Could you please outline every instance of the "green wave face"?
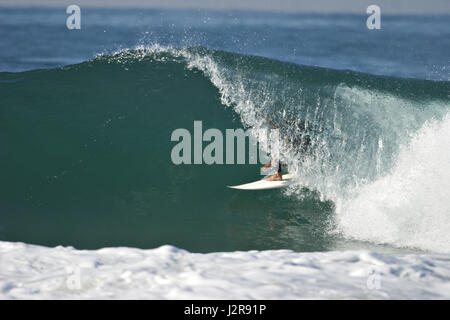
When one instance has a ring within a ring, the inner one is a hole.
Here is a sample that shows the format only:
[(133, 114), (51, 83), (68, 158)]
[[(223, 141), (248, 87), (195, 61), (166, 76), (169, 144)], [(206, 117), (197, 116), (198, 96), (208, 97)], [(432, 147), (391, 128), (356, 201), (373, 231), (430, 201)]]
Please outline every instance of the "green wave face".
[[(351, 196), (355, 189), (389, 172), (401, 145), (428, 120), (441, 118), (449, 111), (449, 83), (390, 78), (289, 64), (262, 58), (196, 48), (183, 49), (139, 48), (96, 58), (88, 62), (59, 69), (0, 74), (0, 168), (0, 239), (51, 245), (71, 245), (82, 248), (113, 246), (153, 247), (168, 243), (193, 251), (204, 251), (288, 248), (301, 251), (327, 250), (347, 242), (329, 231), (333, 226), (334, 203)], [(275, 127), (279, 129), (284, 142), (283, 155), (291, 170), (298, 173), (304, 187), (284, 192), (241, 193), (224, 187), (259, 179), (259, 165), (174, 165), (170, 157), (174, 142), (170, 141), (171, 132), (179, 127), (192, 131), (194, 120), (202, 120), (204, 129), (211, 128), (225, 129)], [(305, 150), (301, 144), (307, 134), (309, 143)]]

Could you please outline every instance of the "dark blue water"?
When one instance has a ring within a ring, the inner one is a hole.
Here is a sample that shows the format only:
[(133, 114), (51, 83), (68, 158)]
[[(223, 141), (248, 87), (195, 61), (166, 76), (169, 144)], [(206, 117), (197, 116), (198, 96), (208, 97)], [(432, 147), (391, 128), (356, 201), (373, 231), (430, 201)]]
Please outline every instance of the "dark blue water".
[(449, 63), (450, 41), (449, 16), (398, 16), (382, 15), (382, 30), (368, 30), (366, 26), (367, 15), (315, 15), (243, 12), (228, 11), (224, 12), (159, 10), (81, 8), (81, 30), (68, 30), (66, 26), (66, 7), (48, 9), (34, 8), (25, 9), (0, 8), (0, 71), (15, 71), (55, 67), (84, 61), (99, 53), (109, 53), (125, 48), (155, 43), (177, 47), (204, 46), (208, 48), (261, 56), (301, 64), (359, 71), (367, 73), (438, 80), (450, 79)]

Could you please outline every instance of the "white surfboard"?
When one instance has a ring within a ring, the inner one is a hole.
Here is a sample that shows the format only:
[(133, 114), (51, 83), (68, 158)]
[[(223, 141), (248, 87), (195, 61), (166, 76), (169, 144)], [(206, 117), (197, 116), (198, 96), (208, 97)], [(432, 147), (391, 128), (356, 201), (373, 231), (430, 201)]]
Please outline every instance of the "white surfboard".
[(290, 174), (283, 174), (282, 176), (283, 180), (281, 181), (268, 181), (264, 180), (264, 179), (249, 183), (235, 186), (227, 186), (230, 188), (244, 190), (260, 190), (273, 189), (285, 187), (291, 184), (293, 176)]

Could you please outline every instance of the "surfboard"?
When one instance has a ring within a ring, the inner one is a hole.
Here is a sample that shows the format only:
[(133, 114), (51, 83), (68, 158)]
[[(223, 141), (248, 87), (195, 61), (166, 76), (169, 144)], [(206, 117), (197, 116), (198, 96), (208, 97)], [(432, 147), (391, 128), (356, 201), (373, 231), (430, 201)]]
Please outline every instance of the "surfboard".
[(283, 174), (282, 176), (283, 180), (281, 181), (267, 181), (263, 179), (261, 180), (240, 185), (232, 186), (228, 186), (228, 188), (243, 190), (263, 190), (280, 188), (285, 187), (291, 184), (293, 176), (290, 174)]

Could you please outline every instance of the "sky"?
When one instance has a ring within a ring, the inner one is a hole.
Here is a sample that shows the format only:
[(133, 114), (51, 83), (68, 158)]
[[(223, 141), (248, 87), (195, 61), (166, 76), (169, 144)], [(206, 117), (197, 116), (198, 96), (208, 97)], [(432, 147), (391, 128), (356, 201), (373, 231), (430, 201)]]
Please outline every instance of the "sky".
[(38, 6), (66, 7), (71, 4), (87, 7), (124, 8), (124, 7), (141, 8), (186, 9), (225, 10), (245, 10), (268, 11), (286, 12), (299, 13), (303, 12), (307, 13), (311, 12), (320, 13), (359, 13), (366, 14), (366, 8), (370, 5), (376, 4), (380, 6), (382, 13), (393, 14), (450, 14), (450, 0), (0, 0), (0, 6)]

